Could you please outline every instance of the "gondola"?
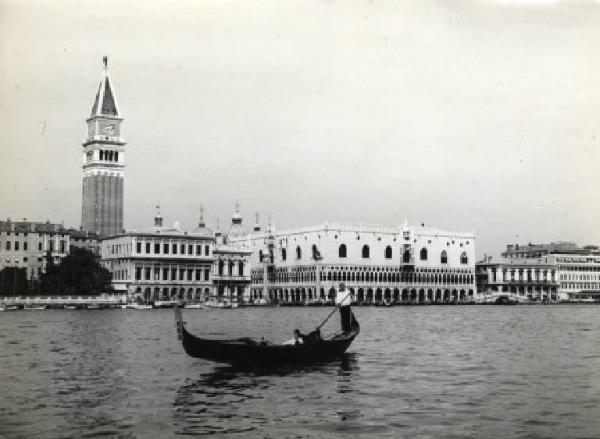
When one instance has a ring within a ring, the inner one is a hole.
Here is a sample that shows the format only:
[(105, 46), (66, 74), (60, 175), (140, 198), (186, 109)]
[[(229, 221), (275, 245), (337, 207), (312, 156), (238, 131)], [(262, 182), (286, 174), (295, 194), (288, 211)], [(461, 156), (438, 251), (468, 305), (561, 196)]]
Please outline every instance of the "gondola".
[(338, 306), (341, 321), (341, 332), (329, 337), (321, 338), (319, 334), (319, 328), (307, 336), (302, 344), (276, 344), (261, 342), (248, 338), (229, 339), (223, 340), (199, 338), (188, 332), (183, 321), (181, 309), (178, 305), (175, 310), (175, 314), (178, 336), (182, 342), (185, 352), (192, 357), (243, 367), (259, 368), (283, 365), (306, 365), (334, 360), (342, 356), (360, 331), (360, 326), (349, 306)]

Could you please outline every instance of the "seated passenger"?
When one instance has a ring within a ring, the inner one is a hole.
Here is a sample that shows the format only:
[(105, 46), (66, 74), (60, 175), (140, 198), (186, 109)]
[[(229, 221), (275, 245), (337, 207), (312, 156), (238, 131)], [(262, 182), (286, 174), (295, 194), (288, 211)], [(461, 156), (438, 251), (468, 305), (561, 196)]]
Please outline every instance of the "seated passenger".
[(304, 338), (305, 336), (298, 330), (300, 329), (295, 329), (294, 332), (294, 338), (290, 340), (287, 340), (282, 343), (284, 345), (292, 345), (303, 344), (304, 342)]

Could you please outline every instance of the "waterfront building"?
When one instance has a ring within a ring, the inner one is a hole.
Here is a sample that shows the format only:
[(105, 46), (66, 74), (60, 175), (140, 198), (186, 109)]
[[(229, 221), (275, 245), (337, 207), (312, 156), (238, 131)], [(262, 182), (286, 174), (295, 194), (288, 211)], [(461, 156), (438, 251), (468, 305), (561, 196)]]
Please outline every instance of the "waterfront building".
[(90, 116), (86, 121), (88, 126), (88, 134), (83, 146), (82, 214), (82, 228), (103, 237), (123, 232), (123, 200), (125, 157), (125, 143), (121, 134), (121, 124), (123, 119), (119, 110), (111, 79), (109, 75), (107, 57), (104, 57), (103, 68), (99, 85)]
[(242, 224), (242, 217), (236, 209), (226, 241), (230, 244), (243, 245), (252, 251), (252, 275), (250, 291), (251, 300), (267, 300), (273, 303), (321, 303), (333, 299), (341, 281), (345, 282), (356, 302), (366, 304), (433, 303), (472, 301), (475, 297), (475, 236), (473, 232), (454, 232), (422, 226), (385, 226), (365, 224), (329, 223), (277, 232), (270, 224), (264, 232), (257, 224), (252, 232), (246, 232)]
[(558, 281), (557, 268), (550, 257), (545, 256), (538, 258), (497, 258), (487, 257), (476, 264), (476, 280), (478, 293), (483, 300), (488, 296), (495, 296), (504, 295), (511, 296), (520, 301), (538, 301), (545, 302), (558, 300)]
[(579, 248), (575, 243), (567, 242), (559, 242), (547, 244), (509, 245), (503, 255), (508, 258), (516, 260), (532, 257), (542, 258), (554, 267), (559, 284), (558, 289), (558, 300), (576, 300), (589, 298), (600, 299), (600, 252), (597, 245), (589, 245)]
[(61, 224), (46, 222), (33, 222), (26, 219), (19, 221), (13, 221), (9, 218), (5, 221), (0, 221), (0, 270), (6, 267), (14, 267), (24, 269), (28, 280), (38, 280), (45, 269), (49, 257), (56, 264), (60, 263), (62, 259), (68, 255), (72, 247), (83, 247), (97, 253), (98, 238), (95, 234), (71, 228), (66, 228)]
[(211, 232), (200, 227), (191, 233), (183, 232), (177, 223), (172, 227), (163, 226), (163, 217), (157, 212), (153, 227), (138, 231), (129, 231), (104, 238), (101, 243), (101, 264), (112, 273), (114, 291), (127, 293), (129, 298), (145, 301), (170, 300), (182, 299), (188, 302), (202, 301), (214, 295), (211, 272), (215, 240)]

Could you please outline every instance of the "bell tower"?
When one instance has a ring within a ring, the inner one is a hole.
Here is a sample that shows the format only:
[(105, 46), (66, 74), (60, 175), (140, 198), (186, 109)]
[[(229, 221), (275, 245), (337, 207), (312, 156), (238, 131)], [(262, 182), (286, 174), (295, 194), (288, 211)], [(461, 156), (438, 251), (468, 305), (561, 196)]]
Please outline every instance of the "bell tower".
[(120, 114), (108, 69), (108, 59), (105, 55), (103, 59), (103, 67), (99, 87), (93, 105), (90, 117), (86, 120), (88, 127), (88, 134), (83, 146), (82, 220), (82, 229), (96, 233), (103, 237), (121, 233), (123, 229), (123, 194), (125, 159), (125, 143), (121, 135), (121, 124), (123, 120)]

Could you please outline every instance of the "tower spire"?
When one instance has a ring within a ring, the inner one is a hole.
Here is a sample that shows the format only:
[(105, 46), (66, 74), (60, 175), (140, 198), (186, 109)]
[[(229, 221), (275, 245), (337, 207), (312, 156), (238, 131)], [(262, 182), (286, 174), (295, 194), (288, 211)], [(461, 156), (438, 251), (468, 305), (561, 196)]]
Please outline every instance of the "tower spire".
[(204, 214), (204, 207), (201, 203), (200, 207), (199, 226), (201, 228), (205, 227)]

